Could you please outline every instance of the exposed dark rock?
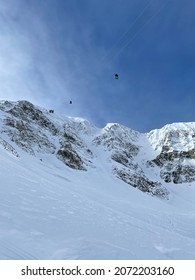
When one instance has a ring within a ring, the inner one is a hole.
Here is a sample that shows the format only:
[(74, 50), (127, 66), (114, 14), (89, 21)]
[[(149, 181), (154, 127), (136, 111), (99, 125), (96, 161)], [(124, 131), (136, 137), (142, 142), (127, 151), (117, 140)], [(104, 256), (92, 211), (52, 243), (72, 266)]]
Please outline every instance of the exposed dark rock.
[(145, 192), (151, 195), (154, 195), (159, 197), (168, 199), (168, 195), (169, 193), (165, 187), (163, 187), (161, 183), (150, 180), (143, 174), (141, 174), (133, 173), (131, 170), (121, 169), (114, 168), (114, 172), (117, 176), (120, 180), (121, 179), (128, 184), (136, 188), (137, 188), (143, 192)]
[(172, 182), (176, 184), (183, 183), (187, 183), (195, 181), (195, 168), (191, 166), (187, 166), (178, 164), (178, 165), (173, 164), (172, 167), (173, 168), (169, 171), (167, 171), (168, 167), (167, 169), (166, 164), (162, 170), (161, 168), (160, 174), (161, 178), (167, 183)]
[(127, 142), (123, 139), (118, 137), (110, 136), (110, 135), (106, 133), (102, 135), (97, 137), (93, 140), (93, 143), (97, 145), (103, 145), (107, 147), (109, 151), (114, 150), (112, 149), (122, 148), (124, 153), (126, 153), (126, 156), (130, 157), (135, 156), (138, 154), (139, 150), (139, 148), (135, 145), (133, 143)]
[(34, 147), (37, 147), (36, 151), (41, 152), (49, 152), (54, 153), (55, 149), (55, 145), (49, 141), (48, 137), (40, 130), (37, 130), (37, 128), (32, 127), (30, 122), (21, 120), (19, 120), (12, 118), (6, 118), (4, 122), (6, 125), (4, 130), (2, 131), (5, 133), (10, 136), (11, 141), (15, 142), (19, 147), (33, 155), (35, 154)]
[(77, 153), (77, 152), (73, 150), (71, 144), (69, 144), (58, 150), (58, 151), (56, 155), (58, 159), (59, 159), (65, 163), (68, 166), (74, 169), (85, 170), (87, 169), (84, 167), (84, 163), (81, 158)]
[[(97, 129), (87, 121), (79, 118), (65, 118), (62, 125), (62, 119), (58, 120), (56, 115), (49, 114), (47, 110), (39, 108), (27, 101), (9, 102), (3, 100), (0, 104), (1, 117), (2, 116), (0, 129), (2, 140), (0, 138), (0, 145), (14, 155), (19, 157), (19, 151), (14, 148), (16, 145), (29, 153), (36, 156), (40, 153), (56, 154), (54, 155), (72, 169), (87, 170), (88, 167), (93, 168), (99, 156), (98, 151), (105, 152), (105, 158), (116, 176), (128, 184), (146, 193), (166, 198), (168, 197), (168, 192), (164, 186), (158, 182), (158, 178), (168, 184), (172, 182), (176, 184), (195, 181), (195, 169), (194, 165), (195, 155), (195, 125), (174, 125), (172, 129), (169, 125), (161, 130), (155, 130), (151, 132), (146, 136), (121, 125), (117, 124), (109, 124), (102, 130)], [(147, 160), (148, 149), (152, 151), (148, 158), (154, 153), (160, 152), (153, 160)], [(9, 142), (9, 139), (16, 144), (12, 146)], [(146, 146), (142, 142), (146, 139)], [(146, 147), (146, 152), (142, 148)], [(154, 174), (150, 175), (153, 170)], [(155, 180), (150, 178), (157, 178)]]
[(160, 167), (161, 168), (160, 175), (163, 180), (167, 183), (173, 182), (175, 184), (195, 181), (195, 168), (192, 166), (185, 164), (184, 165), (184, 160), (188, 159), (193, 160), (195, 159), (195, 150), (193, 147), (193, 149), (186, 151), (172, 151), (166, 152), (164, 151), (168, 149), (162, 149), (162, 151), (155, 159), (151, 161), (151, 165), (153, 163)]
[(179, 160), (186, 159), (195, 159), (195, 149), (192, 149), (188, 151), (176, 151), (166, 152), (165, 153), (164, 148), (161, 153), (153, 160), (151, 161), (153, 162), (157, 165), (159, 166), (163, 166), (165, 162), (170, 161), (174, 161), (176, 159), (181, 159)]
[(12, 108), (7, 111), (10, 114), (15, 117), (20, 119), (20, 121), (22, 120), (28, 122), (35, 123), (35, 124), (40, 126), (40, 127), (48, 129), (53, 135), (55, 135), (59, 132), (58, 130), (52, 122), (44, 115), (42, 111), (34, 106), (34, 105), (27, 101), (18, 101), (18, 104), (16, 105)]
[(113, 160), (118, 163), (119, 163), (124, 166), (129, 168), (130, 170), (138, 172), (143, 173), (143, 172), (139, 165), (134, 161), (133, 157), (128, 157), (126, 153), (125, 152), (123, 153), (121, 152), (117, 153), (117, 152), (115, 153), (111, 156), (112, 160)]
[(16, 157), (19, 157), (19, 154), (17, 152), (13, 147), (14, 146), (12, 146), (6, 141), (0, 138), (0, 145), (6, 150)]
[(63, 136), (64, 138), (67, 142), (76, 143), (77, 141), (77, 140), (73, 135), (69, 134), (66, 132), (65, 131)]

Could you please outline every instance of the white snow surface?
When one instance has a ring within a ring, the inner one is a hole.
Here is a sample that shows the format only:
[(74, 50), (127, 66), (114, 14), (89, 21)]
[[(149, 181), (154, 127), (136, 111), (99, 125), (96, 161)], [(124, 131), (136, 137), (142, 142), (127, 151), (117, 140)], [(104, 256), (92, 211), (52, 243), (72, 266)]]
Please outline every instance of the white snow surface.
[[(59, 125), (65, 121), (77, 126), (77, 130), (88, 145), (92, 149), (95, 156), (93, 160), (94, 168), (90, 168), (86, 171), (75, 170), (68, 167), (51, 154), (45, 153), (32, 156), (11, 143), (11, 147), (19, 152), (19, 157), (8, 147), (4, 146), (5, 134), (0, 144), (0, 259), (69, 259), (73, 260), (90, 259), (177, 259), (195, 259), (195, 183), (177, 184), (170, 183), (165, 185), (170, 193), (168, 200), (150, 196), (114, 177), (112, 173), (108, 159), (109, 151), (105, 152), (102, 146), (92, 147), (89, 140), (119, 124), (108, 124), (103, 130), (96, 128), (87, 121), (79, 118), (61, 117), (54, 114), (50, 118)], [(159, 143), (163, 133), (165, 134), (171, 125), (167, 125), (163, 131), (155, 130), (145, 135), (131, 130), (131, 141), (136, 141), (142, 149), (137, 158), (141, 160), (145, 157), (152, 159), (160, 148)], [(187, 124), (175, 124), (171, 126), (190, 129), (193, 135), (195, 128), (195, 124)], [(128, 138), (129, 129), (121, 126), (119, 133)]]
[(88, 172), (76, 171), (64, 166), (60, 161), (44, 154), (41, 160), (21, 151), (19, 159), (0, 148), (0, 155), (1, 164), (0, 171), (0, 259), (195, 259), (195, 206), (194, 202), (195, 194), (194, 184), (177, 186), (173, 185), (168, 188), (171, 193), (170, 201), (149, 196), (115, 178), (109, 173), (109, 168), (102, 157), (102, 162), (97, 163), (96, 169), (92, 169)]
[(182, 151), (186, 151), (191, 149), (194, 148), (195, 140), (194, 135), (195, 137), (195, 123), (193, 122), (182, 122), (184, 123), (177, 122), (179, 123), (168, 124), (166, 125), (162, 128), (153, 130), (146, 134), (150, 142), (155, 150), (161, 150), (162, 144), (166, 145), (167, 144), (171, 144), (172, 150)]

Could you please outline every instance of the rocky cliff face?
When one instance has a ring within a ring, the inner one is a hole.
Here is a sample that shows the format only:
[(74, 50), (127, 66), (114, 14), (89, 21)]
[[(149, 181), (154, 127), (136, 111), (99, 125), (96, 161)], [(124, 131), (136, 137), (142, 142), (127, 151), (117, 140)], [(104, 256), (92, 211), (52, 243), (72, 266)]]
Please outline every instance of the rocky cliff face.
[(152, 160), (147, 162), (151, 165), (154, 169), (157, 165), (160, 170), (160, 177), (167, 183), (173, 182), (174, 184), (185, 183), (189, 183), (195, 181), (195, 123), (176, 123), (178, 124), (167, 125), (160, 130), (156, 130), (152, 131), (147, 135), (154, 149), (158, 151), (157, 156)]
[(112, 175), (123, 181), (130, 186), (138, 189), (145, 193), (167, 199), (169, 196), (168, 187), (170, 183), (179, 184), (195, 181), (195, 123), (184, 124), (184, 123), (168, 125), (159, 130), (155, 130), (145, 134), (140, 133), (118, 124), (108, 124), (104, 129), (99, 129), (95, 127), (87, 121), (79, 118), (61, 117), (51, 113), (45, 109), (37, 107), (27, 101), (10, 102), (8, 101), (0, 101), (0, 148), (2, 148), (16, 157), (20, 157), (22, 150), (34, 156), (41, 158), (41, 155), (47, 154), (57, 158), (67, 167), (85, 172), (96, 168), (97, 161), (107, 168)]

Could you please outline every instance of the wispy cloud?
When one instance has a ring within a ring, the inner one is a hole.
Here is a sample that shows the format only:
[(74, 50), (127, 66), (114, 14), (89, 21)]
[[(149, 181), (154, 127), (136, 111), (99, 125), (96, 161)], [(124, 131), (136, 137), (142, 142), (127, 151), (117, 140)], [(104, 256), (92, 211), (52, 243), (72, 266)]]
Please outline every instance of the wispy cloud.
[[(60, 113), (86, 117), (98, 125), (102, 125), (106, 122), (118, 121), (136, 129), (147, 130), (151, 127), (157, 126), (173, 120), (173, 115), (179, 120), (190, 119), (189, 110), (195, 85), (193, 77), (194, 67), (189, 65), (194, 56), (192, 32), (195, 23), (192, 11), (195, 7), (194, 2), (190, 0), (184, 6), (183, 1), (172, 1), (166, 0), (167, 4), (157, 16), (153, 17), (165, 2), (152, 0), (148, 1), (139, 0), (129, 1), (106, 1), (102, 2), (87, 0), (80, 1), (46, 0), (16, 0), (1, 0), (0, 5), (0, 99), (9, 99), (13, 100), (26, 99), (38, 105), (53, 108)], [(133, 26), (123, 43), (116, 44), (130, 26)], [(119, 72), (119, 80), (115, 81), (113, 77), (115, 72)], [(174, 106), (175, 100), (182, 100), (180, 106)], [(191, 95), (184, 100), (183, 95), (186, 91)], [(69, 100), (73, 100), (73, 105), (69, 107)], [(144, 25), (151, 16), (151, 21)], [(186, 108), (182, 112), (182, 105)]]
[[(98, 61), (96, 56), (94, 60), (95, 48), (91, 46), (91, 30), (90, 26), (85, 29), (77, 30), (80, 23), (70, 16), (65, 11), (64, 20), (62, 21), (62, 14), (57, 5), (52, 7), (51, 2), (48, 1), (49, 7), (42, 1), (30, 1), (27, 8), (25, 1), (5, 1), (1, 4), (0, 11), (0, 98), (16, 100), (21, 99), (27, 99), (37, 104), (56, 108), (65, 113), (75, 115), (81, 114), (89, 116), (90, 109), (85, 104), (91, 105), (89, 98), (94, 101), (94, 90), (98, 71), (94, 70), (98, 68)], [(70, 99), (73, 99), (73, 106), (67, 106)], [(90, 75), (93, 70), (95, 75)], [(93, 67), (95, 62), (97, 67)]]

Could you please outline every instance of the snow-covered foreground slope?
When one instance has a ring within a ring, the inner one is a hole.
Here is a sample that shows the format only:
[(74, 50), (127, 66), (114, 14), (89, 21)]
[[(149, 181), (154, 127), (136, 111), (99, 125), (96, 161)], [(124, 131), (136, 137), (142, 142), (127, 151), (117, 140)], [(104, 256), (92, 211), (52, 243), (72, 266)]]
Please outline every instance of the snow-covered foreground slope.
[(195, 259), (195, 127), (195, 123), (180, 123), (172, 124), (145, 134), (140, 133), (122, 125), (114, 123), (108, 124), (102, 129), (97, 128), (86, 120), (79, 118), (60, 116), (45, 109), (37, 107), (27, 101), (12, 102), (8, 101), (0, 101), (0, 259)]
[(43, 155), (42, 161), (20, 150), (20, 159), (8, 153), (5, 149), (0, 148), (0, 158), (1, 162), (0, 177), (0, 259), (195, 259), (195, 206), (194, 202), (195, 196), (194, 184), (190, 186), (182, 185), (169, 185), (170, 196), (169, 201), (147, 195), (137, 189), (131, 187), (111, 174), (108, 165), (103, 158), (96, 163), (96, 168), (85, 172), (68, 168), (60, 161), (49, 155)]

